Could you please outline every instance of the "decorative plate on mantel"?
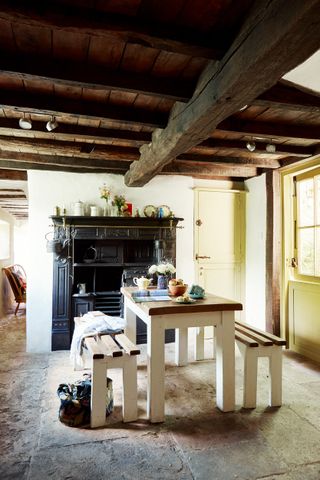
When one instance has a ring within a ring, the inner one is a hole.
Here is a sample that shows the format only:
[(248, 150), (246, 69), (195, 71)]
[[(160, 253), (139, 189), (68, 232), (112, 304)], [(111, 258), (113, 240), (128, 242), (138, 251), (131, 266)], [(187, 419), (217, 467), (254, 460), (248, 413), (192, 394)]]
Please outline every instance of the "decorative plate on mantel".
[(159, 215), (160, 209), (162, 209), (162, 218), (167, 218), (171, 216), (171, 210), (169, 206), (165, 205), (160, 205), (157, 209), (157, 216), (160, 217), (161, 217), (160, 213)]
[(156, 217), (157, 213), (157, 208), (155, 206), (151, 205), (146, 205), (143, 211), (145, 216), (149, 218), (153, 218)]

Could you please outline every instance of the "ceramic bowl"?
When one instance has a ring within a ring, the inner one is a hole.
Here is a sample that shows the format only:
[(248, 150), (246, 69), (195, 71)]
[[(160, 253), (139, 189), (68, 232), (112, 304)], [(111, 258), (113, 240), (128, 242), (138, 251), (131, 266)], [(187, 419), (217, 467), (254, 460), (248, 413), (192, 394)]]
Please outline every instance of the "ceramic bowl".
[(173, 296), (179, 296), (183, 295), (186, 291), (188, 287), (188, 285), (187, 284), (181, 285), (170, 285), (170, 284), (168, 285), (169, 293)]

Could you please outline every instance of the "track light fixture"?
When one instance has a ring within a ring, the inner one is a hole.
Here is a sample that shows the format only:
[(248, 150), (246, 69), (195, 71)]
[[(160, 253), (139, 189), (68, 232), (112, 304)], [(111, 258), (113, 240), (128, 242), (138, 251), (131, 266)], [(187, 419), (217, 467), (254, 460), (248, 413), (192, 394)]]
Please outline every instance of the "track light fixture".
[(19, 124), (20, 128), (28, 130), (32, 129), (32, 122), (30, 118), (25, 118), (25, 114), (23, 114), (23, 117), (19, 119)]
[(46, 125), (46, 128), (49, 132), (57, 128), (58, 127), (58, 123), (55, 118), (56, 117), (51, 117), (51, 120), (48, 121)]
[(273, 143), (270, 143), (266, 144), (266, 151), (269, 153), (275, 153), (276, 151), (276, 145)]
[(247, 149), (251, 152), (255, 151), (256, 147), (256, 146), (255, 142), (251, 140), (252, 141), (248, 141), (246, 144)]

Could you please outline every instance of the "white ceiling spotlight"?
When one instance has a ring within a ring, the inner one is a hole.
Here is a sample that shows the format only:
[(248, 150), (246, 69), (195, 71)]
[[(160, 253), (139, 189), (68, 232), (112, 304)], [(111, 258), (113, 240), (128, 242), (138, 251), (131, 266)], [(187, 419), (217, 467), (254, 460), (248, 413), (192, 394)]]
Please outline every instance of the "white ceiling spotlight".
[(46, 128), (49, 132), (57, 128), (58, 126), (58, 122), (57, 122), (55, 117), (51, 117), (51, 120), (48, 121), (46, 125)]
[(256, 146), (255, 142), (251, 140), (250, 142), (249, 140), (246, 144), (246, 148), (251, 152), (255, 151), (256, 147)]
[(25, 118), (25, 114), (23, 114), (23, 117), (19, 119), (19, 124), (20, 128), (28, 130), (32, 129), (32, 122), (30, 118)]
[(275, 153), (276, 151), (276, 145), (271, 141), (270, 143), (266, 144), (266, 151), (269, 153)]

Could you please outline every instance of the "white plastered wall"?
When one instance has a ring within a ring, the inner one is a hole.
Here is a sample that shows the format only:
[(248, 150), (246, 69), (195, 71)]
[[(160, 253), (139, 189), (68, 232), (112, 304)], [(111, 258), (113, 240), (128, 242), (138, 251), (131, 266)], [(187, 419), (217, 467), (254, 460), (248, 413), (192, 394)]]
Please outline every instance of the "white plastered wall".
[(8, 223), (9, 229), (9, 250), (5, 256), (7, 258), (1, 258), (0, 261), (0, 317), (1, 318), (5, 313), (8, 309), (12, 301), (13, 297), (9, 284), (5, 278), (1, 269), (13, 263), (13, 246), (14, 224), (14, 220), (13, 216), (9, 214), (0, 207), (0, 221)]
[(265, 175), (250, 179), (245, 182), (248, 193), (246, 199), (246, 298), (246, 321), (251, 324), (264, 330), (265, 328), (265, 299), (266, 285), (265, 281), (266, 275), (266, 258), (265, 254), (266, 242), (266, 198)]

